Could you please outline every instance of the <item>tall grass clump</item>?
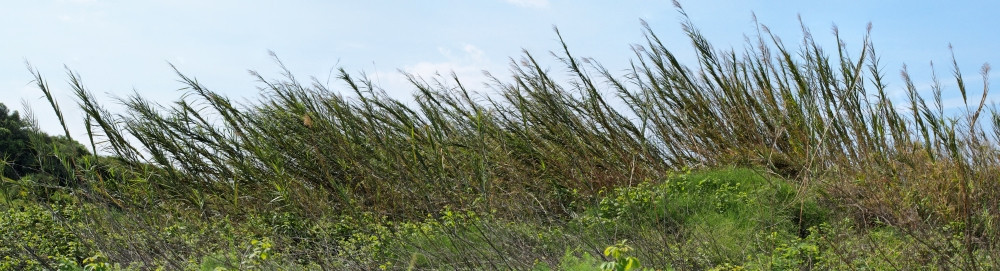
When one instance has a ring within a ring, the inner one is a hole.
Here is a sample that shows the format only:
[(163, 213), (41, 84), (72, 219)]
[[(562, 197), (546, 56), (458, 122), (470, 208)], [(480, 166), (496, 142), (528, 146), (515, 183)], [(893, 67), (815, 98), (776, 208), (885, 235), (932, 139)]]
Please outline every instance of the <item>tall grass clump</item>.
[[(178, 71), (186, 95), (170, 104), (160, 104), (138, 95), (117, 99), (125, 108), (117, 113), (105, 109), (84, 85), (80, 76), (70, 71), (69, 80), (85, 118), (91, 150), (111, 157), (88, 156), (65, 164), (75, 172), (64, 185), (103, 209), (90, 215), (92, 227), (79, 231), (112, 261), (181, 267), (186, 258), (262, 256), (262, 236), (284, 236), (273, 240), (296, 263), (371, 268), (398, 251), (382, 247), (381, 234), (425, 234), (422, 230), (382, 227), (420, 221), (437, 221), (456, 213), (486, 214), (491, 222), (457, 223), (447, 245), (413, 239), (403, 247), (425, 252), (412, 261), (446, 251), (474, 251), (478, 253), (438, 255), (440, 259), (459, 259), (445, 267), (526, 268), (533, 254), (555, 259), (565, 254), (564, 248), (545, 248), (545, 243), (504, 221), (530, 221), (537, 231), (566, 225), (615, 188), (661, 182), (681, 169), (736, 166), (762, 169), (763, 174), (792, 180), (795, 201), (780, 201), (791, 210), (803, 239), (820, 228), (808, 219), (807, 197), (820, 194), (820, 201), (857, 225), (850, 230), (864, 232), (892, 227), (911, 240), (899, 256), (922, 264), (972, 268), (996, 261), (1000, 198), (1000, 115), (987, 104), (989, 65), (982, 66), (982, 96), (976, 98), (954, 61), (951, 70), (964, 104), (957, 112), (946, 114), (942, 101), (943, 86), (935, 75), (930, 98), (919, 92), (905, 67), (900, 71), (907, 99), (892, 100), (886, 73), (867, 34), (859, 47), (851, 48), (833, 31), (838, 43), (831, 52), (822, 48), (804, 26), (802, 43), (788, 46), (761, 24), (743, 51), (714, 49), (679, 6), (683, 28), (695, 50), (697, 63), (683, 63), (645, 22), (645, 43), (634, 46), (635, 57), (625, 76), (618, 76), (593, 60), (573, 55), (559, 33), (562, 49), (552, 53), (571, 77), (562, 83), (529, 51), (511, 65), (510, 77), (493, 77), (485, 89), (471, 89), (455, 75), (426, 78), (407, 74), (414, 92), (412, 106), (391, 96), (365, 76), (339, 69), (339, 87), (298, 79), (279, 61), (283, 74), (274, 80), (252, 71), (260, 86), (260, 98), (241, 105)], [(747, 259), (743, 252), (723, 249), (727, 254), (699, 263), (685, 262), (683, 253), (652, 262), (699, 268)], [(643, 226), (647, 238), (637, 243), (652, 246), (654, 240), (682, 242), (696, 236), (655, 227)], [(61, 110), (40, 73), (31, 70), (63, 124)], [(180, 226), (190, 222), (221, 236), (244, 235), (219, 241)], [(858, 247), (876, 255), (886, 249), (872, 239)], [(586, 246), (618, 242), (574, 237)], [(625, 225), (606, 222), (601, 229), (614, 233)], [(664, 213), (663, 221), (677, 220), (681, 213)], [(367, 246), (350, 251), (364, 236)], [(846, 264), (855, 257), (842, 252)]]

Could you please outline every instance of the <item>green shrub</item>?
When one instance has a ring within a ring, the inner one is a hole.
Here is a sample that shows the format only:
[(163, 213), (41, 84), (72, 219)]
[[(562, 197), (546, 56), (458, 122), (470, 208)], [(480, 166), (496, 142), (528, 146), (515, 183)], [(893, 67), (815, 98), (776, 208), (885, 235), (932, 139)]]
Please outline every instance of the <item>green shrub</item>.
[(84, 240), (80, 240), (73, 230), (77, 220), (78, 211), (71, 207), (52, 205), (45, 207), (41, 205), (27, 204), (11, 208), (0, 213), (0, 240), (4, 240), (0, 246), (0, 270), (29, 270), (53, 267), (62, 261), (75, 262), (81, 262), (91, 256), (90, 251)]

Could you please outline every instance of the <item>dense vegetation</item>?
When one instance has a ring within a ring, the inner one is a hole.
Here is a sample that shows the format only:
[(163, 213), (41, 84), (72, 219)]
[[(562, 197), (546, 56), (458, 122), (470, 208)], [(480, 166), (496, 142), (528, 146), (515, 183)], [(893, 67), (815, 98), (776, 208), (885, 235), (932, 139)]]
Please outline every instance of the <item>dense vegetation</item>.
[[(986, 107), (988, 82), (980, 98), (971, 96), (956, 62), (952, 73), (965, 105), (955, 113), (945, 114), (938, 78), (928, 99), (917, 90), (904, 66), (902, 73), (908, 100), (890, 100), (884, 72), (869, 38), (853, 49), (840, 40), (831, 53), (822, 49), (806, 30), (800, 48), (790, 49), (763, 26), (742, 52), (715, 49), (687, 19), (683, 23), (699, 62), (683, 65), (647, 25), (645, 44), (637, 45), (629, 74), (619, 78), (593, 60), (573, 56), (565, 43), (553, 56), (564, 64), (572, 78), (558, 83), (530, 51), (512, 65), (511, 78), (493, 78), (485, 95), (475, 95), (457, 76), (428, 78), (408, 76), (415, 90), (413, 107), (391, 97), (365, 77), (340, 70), (341, 91), (321, 82), (302, 82), (287, 71), (277, 80), (255, 74), (263, 90), (255, 103), (238, 105), (178, 72), (188, 91), (184, 98), (164, 106), (137, 95), (120, 99), (126, 110), (113, 114), (100, 105), (75, 72), (68, 74), (80, 108), (85, 112), (89, 146), (79, 146), (69, 136), (51, 137), (38, 132), (32, 120), (0, 106), (0, 150), (4, 155), (0, 202), (0, 269), (429, 269), (637, 270), (636, 265), (659, 269), (999, 269), (1000, 177), (1000, 115)], [(41, 74), (31, 70), (64, 127), (60, 106)]]

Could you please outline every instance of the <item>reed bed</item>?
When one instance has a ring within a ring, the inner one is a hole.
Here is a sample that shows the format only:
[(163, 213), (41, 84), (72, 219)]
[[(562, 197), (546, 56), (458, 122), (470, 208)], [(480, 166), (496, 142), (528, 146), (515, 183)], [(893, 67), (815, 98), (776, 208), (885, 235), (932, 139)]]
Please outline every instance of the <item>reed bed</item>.
[[(1000, 116), (987, 102), (989, 65), (982, 66), (982, 96), (976, 97), (955, 62), (950, 69), (964, 104), (957, 112), (946, 113), (942, 102), (944, 89), (936, 76), (930, 97), (918, 91), (904, 66), (901, 72), (907, 99), (891, 100), (885, 71), (869, 38), (853, 48), (840, 39), (830, 52), (822, 48), (804, 26), (801, 43), (787, 45), (761, 25), (742, 51), (715, 49), (680, 9), (682, 26), (697, 54), (697, 63), (682, 63), (644, 22), (645, 42), (634, 46), (635, 55), (626, 76), (617, 76), (594, 60), (571, 55), (568, 43), (552, 55), (571, 77), (561, 83), (530, 51), (511, 63), (511, 77), (491, 77), (487, 89), (471, 89), (456, 75), (427, 78), (407, 74), (414, 91), (412, 106), (392, 97), (365, 76), (340, 69), (338, 86), (297, 79), (274, 57), (284, 73), (275, 80), (253, 72), (260, 85), (260, 99), (240, 105), (178, 71), (177, 76), (187, 88), (183, 98), (164, 105), (137, 95), (119, 99), (125, 110), (111, 113), (98, 102), (77, 73), (69, 72), (69, 81), (86, 116), (91, 152), (112, 155), (67, 160), (76, 175), (63, 184), (95, 204), (89, 228), (78, 231), (114, 261), (156, 263), (179, 267), (185, 259), (234, 247), (216, 239), (174, 244), (163, 228), (176, 221), (225, 221), (229, 223), (271, 223), (270, 232), (253, 232), (261, 236), (281, 235), (283, 244), (309, 248), (285, 253), (288, 257), (330, 265), (334, 258), (367, 268), (377, 264), (345, 247), (346, 233), (378, 231), (378, 225), (437, 219), (453, 213), (487, 214), (492, 222), (471, 222), (460, 229), (478, 234), (454, 239), (451, 250), (411, 241), (408, 248), (433, 258), (435, 253), (469, 250), (435, 258), (455, 260), (454, 265), (508, 270), (527, 268), (533, 256), (561, 256), (563, 247), (552, 251), (530, 237), (530, 229), (507, 228), (503, 221), (528, 221), (543, 228), (564, 225), (593, 203), (617, 188), (660, 182), (687, 169), (742, 167), (759, 169), (760, 174), (791, 180), (798, 198), (818, 193), (822, 205), (855, 222), (854, 232), (890, 226), (913, 239), (903, 250), (912, 260), (935, 254), (930, 264), (970, 269), (996, 262), (1000, 198)], [(686, 267), (681, 255), (648, 254), (654, 262)], [(32, 71), (63, 124), (60, 108), (40, 73)], [(562, 236), (594, 246), (604, 241), (567, 233)], [(876, 254), (884, 248), (870, 242), (857, 248)], [(618, 232), (622, 224), (602, 227), (602, 232)], [(658, 250), (647, 238), (646, 250)], [(939, 241), (940, 232), (955, 233)], [(212, 231), (225, 232), (229, 229), (218, 225)]]

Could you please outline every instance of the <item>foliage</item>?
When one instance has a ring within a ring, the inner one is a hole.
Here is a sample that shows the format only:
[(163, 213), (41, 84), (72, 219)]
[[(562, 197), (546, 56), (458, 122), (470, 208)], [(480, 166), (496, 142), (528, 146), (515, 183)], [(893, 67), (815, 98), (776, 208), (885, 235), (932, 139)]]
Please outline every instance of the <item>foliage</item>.
[(30, 143), (29, 138), (28, 123), (21, 119), (20, 115), (16, 111), (12, 112), (4, 105), (0, 103), (0, 158), (3, 163), (0, 166), (0, 176), (10, 179), (16, 179), (23, 174), (27, 173), (28, 167), (32, 161), (30, 154)]
[(632, 247), (626, 244), (626, 240), (624, 240), (619, 243), (606, 248), (603, 254), (612, 258), (612, 261), (606, 262), (601, 265), (601, 269), (604, 271), (622, 271), (639, 270), (641, 267), (639, 260), (635, 257), (627, 255), (634, 249)]
[(45, 205), (25, 204), (5, 209), (0, 215), (0, 240), (4, 240), (0, 247), (0, 270), (29, 270), (46, 268), (51, 270), (56, 262), (66, 260), (73, 262), (87, 258), (90, 252), (85, 240), (80, 240), (73, 230), (74, 222), (79, 220), (78, 213), (75, 209), (56, 205)]

